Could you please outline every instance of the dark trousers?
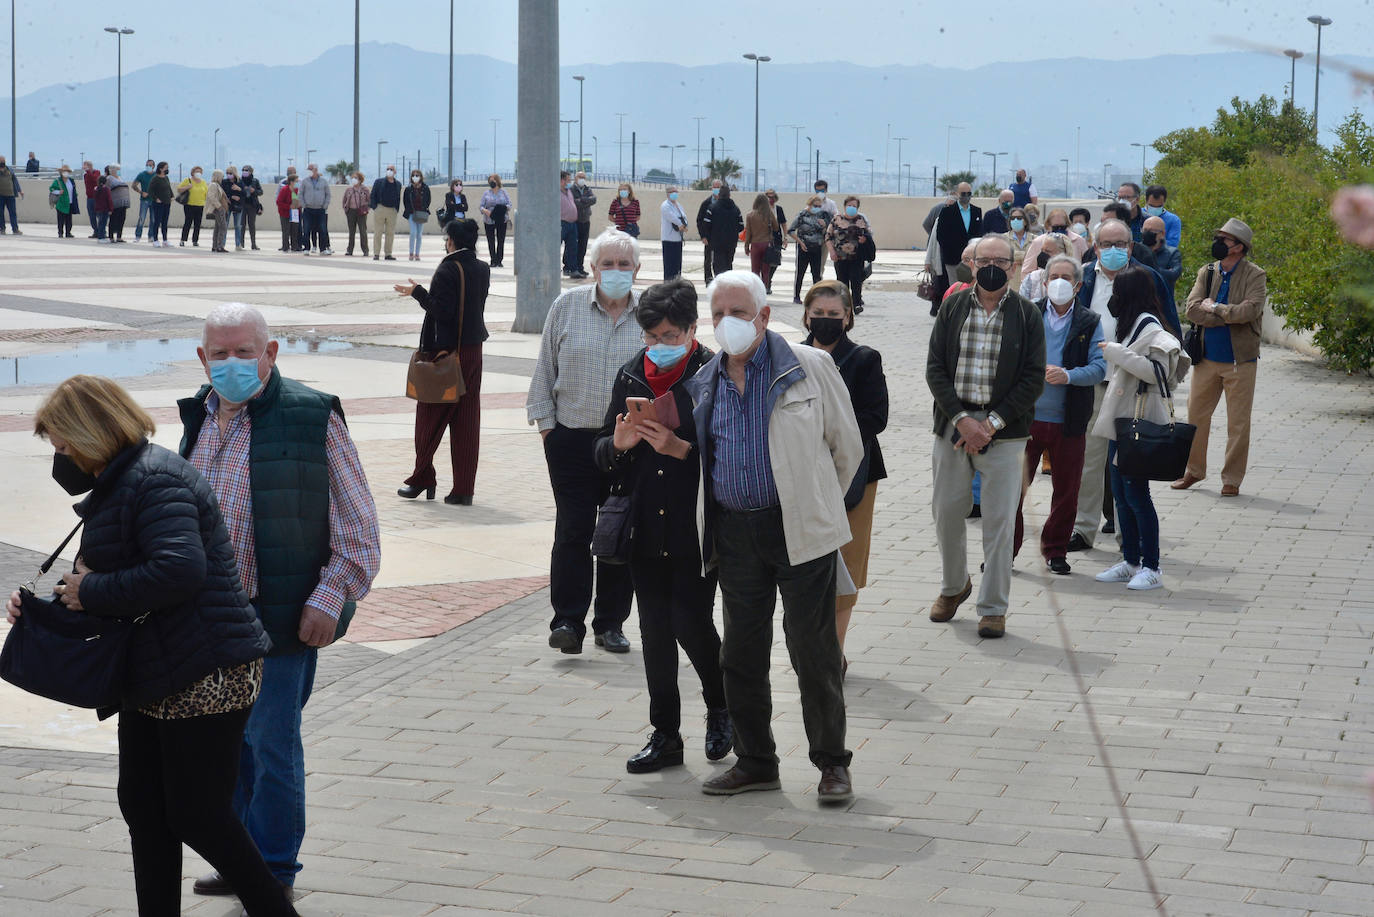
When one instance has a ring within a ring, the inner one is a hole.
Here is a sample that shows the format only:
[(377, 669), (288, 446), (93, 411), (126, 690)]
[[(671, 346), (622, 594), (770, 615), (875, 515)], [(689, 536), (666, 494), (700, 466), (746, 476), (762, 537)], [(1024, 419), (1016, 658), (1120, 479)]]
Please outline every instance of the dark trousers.
[(57, 210), (57, 224), (58, 236), (71, 235), (72, 225), (72, 216), (70, 212), (66, 213)]
[(228, 881), (250, 915), (293, 915), (294, 909), (234, 811), (232, 802), (245, 726), (251, 709), (227, 713), (161, 721), (130, 710), (121, 712), (118, 727), (119, 764), (118, 801), (130, 833), (139, 914), (143, 917), (177, 917), (180, 913), (183, 843), (195, 850)]
[(107, 233), (107, 227), (110, 215), (110, 211), (96, 211), (93, 216), (95, 223), (95, 237), (100, 240), (104, 240), (108, 238)]
[(838, 260), (834, 262), (836, 277), (839, 281), (846, 284), (850, 291), (852, 303), (856, 307), (863, 305), (862, 286), (864, 278), (863, 261), (857, 258)]
[(359, 235), (361, 251), (362, 256), (368, 255), (367, 228), (367, 219), (366, 214), (358, 211), (348, 210), (346, 214), (349, 232), (349, 237), (347, 253), (352, 254), (355, 242), (355, 232)]
[(17, 221), (17, 198), (14, 194), (7, 196), (0, 196), (0, 234), (5, 233), (4, 225), (6, 213), (8, 216), (8, 220), (14, 232), (19, 232)]
[(709, 240), (704, 243), (704, 282), (708, 285), (712, 280), (714, 275), (713, 266), (713, 254)]
[(1115, 509), (1114, 492), (1112, 484), (1112, 474), (1110, 463), (1104, 467), (1104, 497), (1102, 505), (1102, 512), (1105, 520), (1109, 522), (1115, 522)]
[(171, 204), (154, 201), (151, 206), (151, 217), (149, 229), (149, 239), (156, 239), (160, 236), (163, 242), (166, 242)]
[(661, 241), (664, 266), (664, 281), (670, 280), (681, 275), (682, 271), (682, 264), (683, 242), (679, 241)]
[[(590, 606), (593, 611), (593, 632), (620, 631), (630, 612), (633, 589), (628, 566), (593, 562), (590, 545), (595, 528), (597, 508), (607, 495), (609, 484), (594, 460), (593, 446), (598, 430), (569, 428), (557, 424), (543, 441), (556, 507), (554, 542), (551, 554), (550, 593), (554, 614), (550, 629), (569, 624), (582, 636), (586, 632), (585, 619)], [(593, 568), (595, 572), (595, 596), (593, 601)]]
[(1150, 479), (1142, 477), (1128, 477), (1121, 474), (1116, 465), (1117, 444), (1114, 440), (1109, 443), (1107, 466), (1110, 471), (1111, 486), (1116, 505), (1117, 525), (1122, 541), (1122, 556), (1127, 563), (1159, 570), (1160, 558), (1158, 516), (1149, 490)]
[(579, 272), (586, 272), (585, 257), (589, 242), (590, 232), (590, 221), (578, 221), (577, 225), (578, 233), (577, 260), (577, 268)]
[(448, 404), (417, 403), (415, 426), (416, 463), (412, 475), (403, 482), (408, 486), (427, 488), (437, 486), (437, 477), (433, 459), (446, 431), (448, 432), (453, 476), (452, 495), (473, 496), (479, 451), (480, 419), (480, 392), (482, 373), (482, 347), (478, 346), (459, 349), (459, 358), (467, 391), (456, 403)]
[(184, 220), (180, 239), (182, 243), (186, 243), (189, 233), (194, 244), (198, 245), (199, 236), (204, 207), (186, 204), (184, 208)]
[(128, 207), (117, 207), (112, 210), (109, 223), (108, 234), (111, 239), (121, 238), (128, 211)]
[(716, 585), (715, 573), (702, 577), (699, 555), (689, 557), (669, 558), (634, 556), (629, 565), (639, 617), (644, 668), (649, 692), (649, 720), (655, 730), (677, 735), (681, 724), (681, 704), (678, 683), (678, 645), (684, 649), (701, 682), (704, 703), (708, 709), (726, 707), (726, 701), (720, 662), (721, 641), (713, 622), (713, 608)]
[(505, 236), (507, 227), (505, 221), (498, 223), (485, 224), (485, 230), (491, 267), (500, 266), (503, 261)]
[(848, 765), (852, 756), (845, 746), (846, 717), (842, 688), (841, 656), (835, 627), (836, 551), (799, 565), (789, 564), (780, 508), (741, 513), (719, 510), (716, 522), (715, 537), (724, 614), (722, 665), (727, 704), (735, 731), (735, 748), (739, 767), (754, 776), (767, 779), (778, 775), (778, 759), (771, 730), (772, 706), (769, 671), (773, 634), (773, 620), (778, 592), (782, 595), (784, 636), (798, 684), (810, 759), (815, 766)]
[(732, 244), (727, 248), (716, 248), (711, 250), (711, 258), (712, 274), (716, 275), (733, 269), (733, 260), (737, 246)]
[(822, 279), (824, 259), (827, 251), (823, 245), (811, 244), (804, 251), (799, 243), (796, 248), (796, 273), (794, 281), (794, 298), (801, 298), (801, 290), (805, 272), (810, 269), (812, 285)]
[(1033, 482), (1038, 472), (1042, 454), (1048, 455), (1051, 463), (1052, 494), (1050, 511), (1041, 531), (1041, 553), (1046, 560), (1066, 557), (1068, 542), (1072, 534), (1077, 508), (1077, 500), (1084, 461), (1085, 435), (1065, 436), (1063, 424), (1033, 421), (1025, 451), (1022, 496), (1017, 508), (1013, 545), (1013, 557), (1018, 554), (1024, 539), (1023, 505), (1026, 487)]
[(252, 247), (256, 248), (256, 232), (257, 206), (254, 202), (245, 203), (242, 215), (243, 220), (242, 227), (238, 235), (238, 244), (242, 246), (246, 235)]
[(563, 273), (577, 272), (577, 268), (579, 237), (578, 224), (574, 221), (560, 221), (560, 240), (563, 247)]
[(300, 223), (291, 221), (289, 217), (280, 217), (282, 237), (282, 251), (297, 251), (301, 250)]
[(307, 208), (302, 210), (301, 216), (302, 224), (302, 247), (308, 251), (313, 247), (318, 251), (322, 252), (330, 247), (327, 223), (327, 211), (321, 208)]

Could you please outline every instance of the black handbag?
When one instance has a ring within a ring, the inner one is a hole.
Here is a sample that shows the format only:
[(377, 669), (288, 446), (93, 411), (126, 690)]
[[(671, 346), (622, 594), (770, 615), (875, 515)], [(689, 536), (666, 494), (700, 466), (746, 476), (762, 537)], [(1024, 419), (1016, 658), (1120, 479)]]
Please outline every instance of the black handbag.
[(1152, 361), (1157, 381), (1169, 411), (1170, 421), (1166, 424), (1157, 424), (1142, 418), (1144, 400), (1149, 384), (1142, 380), (1138, 384), (1135, 417), (1115, 419), (1117, 449), (1116, 460), (1118, 469), (1123, 476), (1162, 481), (1174, 481), (1184, 476), (1196, 429), (1195, 425), (1175, 421), (1173, 404), (1163, 367), (1156, 361)]
[[(1183, 349), (1195, 366), (1204, 359), (1204, 329), (1196, 324), (1192, 324), (1184, 336), (1182, 343)], [(1209, 296), (1215, 266), (1210, 263), (1207, 267), (1207, 275), (1206, 288)]]
[[(69, 609), (58, 601), (39, 599), (33, 594), (33, 580), (20, 588), (22, 614), (13, 625), (0, 652), (0, 677), (25, 691), (69, 705), (94, 709), (119, 705), (123, 694), (129, 640), (147, 615), (134, 619), (108, 618)], [(81, 526), (80, 522), (41, 566), (36, 579), (46, 573)]]
[(609, 564), (625, 564), (629, 562), (631, 537), (633, 530), (631, 498), (623, 493), (611, 493), (598, 509), (596, 524), (591, 544), (591, 554), (599, 560)]
[(782, 248), (781, 243), (774, 241), (768, 245), (764, 253), (763, 259), (766, 265), (775, 267), (780, 266), (782, 261)]

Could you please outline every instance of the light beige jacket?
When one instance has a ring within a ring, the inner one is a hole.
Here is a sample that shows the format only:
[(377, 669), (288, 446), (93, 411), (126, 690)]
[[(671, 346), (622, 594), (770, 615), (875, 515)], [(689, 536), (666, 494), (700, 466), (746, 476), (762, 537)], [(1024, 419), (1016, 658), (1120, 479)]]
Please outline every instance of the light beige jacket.
[(221, 210), (228, 211), (228, 200), (223, 188), (217, 183), (212, 181), (207, 184), (204, 211), (205, 217), (212, 217)]
[(1104, 354), (1109, 370), (1108, 387), (1091, 434), (1111, 440), (1116, 438), (1114, 419), (1136, 417), (1138, 382), (1145, 381), (1147, 385), (1141, 418), (1160, 424), (1170, 423), (1170, 409), (1160, 390), (1152, 361), (1157, 361), (1163, 368), (1171, 391), (1186, 375), (1192, 364), (1178, 340), (1156, 320), (1148, 323), (1129, 346), (1112, 341), (1106, 344)]

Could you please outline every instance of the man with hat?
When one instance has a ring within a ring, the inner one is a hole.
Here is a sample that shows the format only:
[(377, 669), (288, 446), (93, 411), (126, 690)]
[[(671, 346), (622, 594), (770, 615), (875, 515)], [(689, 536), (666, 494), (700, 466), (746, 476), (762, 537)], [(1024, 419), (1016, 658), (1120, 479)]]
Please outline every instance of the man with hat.
[(1248, 459), (1250, 424), (1260, 346), (1261, 323), (1266, 299), (1266, 272), (1249, 260), (1253, 234), (1248, 224), (1232, 217), (1215, 233), (1211, 251), (1215, 261), (1200, 269), (1187, 301), (1186, 318), (1203, 329), (1203, 358), (1194, 362), (1188, 405), (1188, 420), (1198, 427), (1184, 476), (1170, 484), (1173, 489), (1186, 490), (1205, 478), (1208, 441), (1213, 411), (1224, 393), (1227, 416), (1227, 442), (1222, 473), (1221, 496), (1238, 496)]

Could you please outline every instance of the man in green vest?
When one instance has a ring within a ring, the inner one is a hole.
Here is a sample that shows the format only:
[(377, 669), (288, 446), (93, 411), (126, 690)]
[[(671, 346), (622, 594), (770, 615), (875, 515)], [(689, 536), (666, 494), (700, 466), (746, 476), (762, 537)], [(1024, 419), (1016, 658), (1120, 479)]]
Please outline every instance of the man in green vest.
[[(195, 396), (179, 401), (184, 430), (180, 452), (210, 481), (237, 553), (239, 576), (274, 646), (264, 663), (262, 684), (246, 728), (235, 798), (239, 816), (279, 881), (291, 888), (302, 865), (297, 861), (305, 830), (305, 792), (301, 716), (313, 686), (318, 650), (344, 635), (356, 604), (368, 591), (381, 563), (377, 513), (338, 399), (283, 377), (275, 365), (279, 343), (270, 338), (264, 316), (250, 305), (233, 303), (217, 306), (208, 316), (198, 354), (210, 381)], [(196, 881), (197, 894), (230, 895), (233, 890), (217, 872)]]

